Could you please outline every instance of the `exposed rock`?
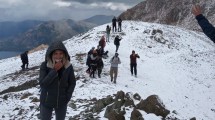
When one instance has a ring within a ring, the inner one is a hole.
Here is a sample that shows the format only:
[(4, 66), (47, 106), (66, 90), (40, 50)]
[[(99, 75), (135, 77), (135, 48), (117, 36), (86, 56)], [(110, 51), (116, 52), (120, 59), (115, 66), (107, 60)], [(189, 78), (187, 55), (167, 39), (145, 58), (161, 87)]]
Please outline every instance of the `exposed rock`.
[(108, 114), (108, 119), (111, 120), (125, 120), (125, 118), (123, 114), (119, 113), (118, 113), (115, 111), (111, 111), (109, 115)]
[(9, 99), (8, 98), (8, 95), (4, 95), (3, 98), (5, 100)]
[(141, 96), (137, 93), (136, 92), (133, 96), (134, 99), (136, 100), (140, 100), (141, 98)]
[(27, 92), (28, 93), (24, 93), (21, 97), (20, 100), (27, 98), (32, 95), (31, 93)]
[(71, 104), (70, 102), (68, 106), (74, 109), (77, 109), (77, 107), (75, 103), (73, 102), (71, 102)]
[(165, 109), (165, 107), (161, 101), (158, 97), (157, 95), (153, 95), (149, 96), (146, 100), (141, 100), (139, 104), (136, 105), (137, 109), (139, 109), (143, 110), (147, 113), (153, 113), (158, 116), (162, 116), (163, 118), (167, 118), (166, 117), (170, 112), (169, 110)]
[(213, 0), (202, 1), (200, 0), (144, 0), (144, 1), (122, 13), (119, 17), (123, 20), (135, 20), (147, 22), (157, 23), (164, 24), (173, 25), (190, 29), (191, 30), (201, 30), (198, 24), (195, 20), (194, 15), (192, 15), (191, 11), (192, 5), (197, 4), (198, 4), (203, 7), (202, 13), (209, 19), (212, 24), (215, 24), (215, 18), (214, 20), (215, 14), (215, 5), (215, 1)]
[(144, 120), (143, 116), (142, 115), (137, 109), (133, 109), (133, 111), (132, 111), (130, 120)]
[(194, 117), (189, 120), (196, 120), (196, 118)]
[(34, 97), (31, 102), (40, 102), (40, 100), (36, 97)]

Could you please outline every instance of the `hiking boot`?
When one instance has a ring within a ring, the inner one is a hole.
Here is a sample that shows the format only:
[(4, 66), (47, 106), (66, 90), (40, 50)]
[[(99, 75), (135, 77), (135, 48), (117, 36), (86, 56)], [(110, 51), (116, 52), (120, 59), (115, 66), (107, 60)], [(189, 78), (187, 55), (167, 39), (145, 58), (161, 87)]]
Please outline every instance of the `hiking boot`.
[(114, 81), (114, 84), (116, 84), (116, 81)]
[(114, 79), (111, 79), (111, 83), (113, 80)]

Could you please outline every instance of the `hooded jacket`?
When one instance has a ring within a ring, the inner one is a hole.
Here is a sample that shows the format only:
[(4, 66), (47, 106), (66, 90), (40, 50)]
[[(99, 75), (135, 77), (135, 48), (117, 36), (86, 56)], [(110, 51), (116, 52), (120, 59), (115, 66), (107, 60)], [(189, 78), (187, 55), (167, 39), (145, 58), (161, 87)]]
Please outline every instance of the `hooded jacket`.
[[(57, 108), (62, 105), (67, 105), (68, 101), (70, 100), (73, 92), (76, 85), (76, 82), (73, 67), (70, 63), (70, 57), (67, 50), (62, 42), (59, 41), (52, 44), (51, 44), (47, 50), (45, 58), (45, 62), (42, 63), (40, 67), (39, 83), (41, 88), (40, 103), (46, 106), (51, 107)], [(54, 70), (54, 64), (52, 59), (52, 55), (55, 50), (61, 50), (63, 51), (65, 55), (63, 59), (63, 62), (64, 66), (59, 70), (58, 71)]]

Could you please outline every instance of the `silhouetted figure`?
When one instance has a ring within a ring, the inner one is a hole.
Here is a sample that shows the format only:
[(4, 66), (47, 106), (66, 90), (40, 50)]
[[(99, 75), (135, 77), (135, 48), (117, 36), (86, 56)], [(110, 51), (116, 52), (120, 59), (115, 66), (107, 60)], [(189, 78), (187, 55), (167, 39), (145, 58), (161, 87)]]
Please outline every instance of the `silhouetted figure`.
[(117, 31), (116, 24), (117, 20), (115, 16), (114, 17), (112, 20), (112, 27), (113, 33), (115, 31), (116, 32)]
[(122, 28), (121, 30), (122, 22), (122, 21), (120, 17), (119, 17), (117, 21), (118, 21), (118, 32), (121, 32)]
[(22, 67), (21, 65), (22, 70), (28, 69), (29, 62), (28, 59), (28, 51), (26, 51), (20, 55), (22, 63)]

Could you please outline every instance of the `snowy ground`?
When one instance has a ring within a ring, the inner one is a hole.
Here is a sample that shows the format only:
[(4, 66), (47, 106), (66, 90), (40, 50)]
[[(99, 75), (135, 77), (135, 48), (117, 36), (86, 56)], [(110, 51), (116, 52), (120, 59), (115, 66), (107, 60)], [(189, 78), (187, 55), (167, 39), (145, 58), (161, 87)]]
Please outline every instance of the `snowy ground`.
[[(158, 95), (168, 110), (177, 112), (177, 118), (182, 120), (194, 117), (198, 120), (213, 120), (215, 117), (215, 74), (215, 44), (211, 42), (208, 38), (201, 33), (197, 33), (192, 31), (171, 26), (164, 25), (130, 21), (124, 21), (122, 28), (123, 32), (119, 33), (112, 33), (111, 36), (110, 43), (107, 43), (105, 49), (109, 51), (109, 58), (104, 60), (105, 67), (104, 68), (102, 78), (97, 78), (95, 79), (89, 78), (85, 71), (87, 67), (85, 66), (86, 57), (78, 59), (76, 55), (88, 52), (92, 45), (96, 47), (100, 38), (104, 33), (107, 24), (95, 28), (84, 34), (76, 36), (64, 42), (71, 56), (71, 62), (77, 71), (76, 75), (84, 78), (77, 81), (77, 85), (73, 95), (73, 100), (80, 99), (91, 99), (95, 97), (98, 99), (111, 95), (116, 94), (117, 91), (121, 90), (125, 92), (138, 93), (142, 96), (142, 100), (153, 94)], [(9, 99), (7, 101), (2, 98), (6, 95), (0, 95), (0, 102), (1, 106), (0, 111), (0, 119), (37, 119), (36, 114), (40, 113), (28, 106), (38, 107), (39, 103), (31, 102), (32, 98), (31, 97), (39, 97), (39, 89), (37, 87), (14, 93), (8, 93)], [(33, 80), (38, 78), (38, 75), (32, 76), (28, 70), (29, 75), (21, 75), (12, 79), (8, 74), (12, 76), (16, 72), (20, 70), (21, 62), (19, 57), (11, 58), (0, 60), (0, 92), (12, 86), (16, 86), (22, 84), (27, 81)], [(114, 55), (115, 47), (113, 43), (113, 38), (119, 34), (123, 38), (118, 52), (122, 63), (119, 67), (119, 73), (116, 84), (111, 83), (108, 74), (110, 66), (109, 60)], [(138, 72), (137, 78), (131, 76), (129, 63), (130, 61), (129, 57), (133, 49), (140, 55), (140, 59), (137, 60), (138, 64), (137, 68)], [(29, 55), (30, 67), (39, 66), (44, 59), (45, 51), (39, 51)], [(141, 111), (145, 120), (161, 120), (161, 117), (151, 114), (147, 114), (143, 111)], [(69, 107), (67, 117), (76, 115), (84, 108), (81, 108), (76, 111)], [(21, 95), (28, 92), (34, 95), (28, 98), (20, 100)], [(164, 34), (151, 35), (152, 31), (157, 29), (162, 30)], [(20, 116), (16, 108), (23, 109), (26, 114)], [(165, 41), (165, 44), (158, 42), (153, 37), (160, 38)], [(104, 111), (99, 114), (102, 120), (105, 120)], [(129, 120), (130, 114), (131, 111), (127, 111), (126, 120)], [(83, 83), (84, 79), (87, 79), (87, 83)]]

